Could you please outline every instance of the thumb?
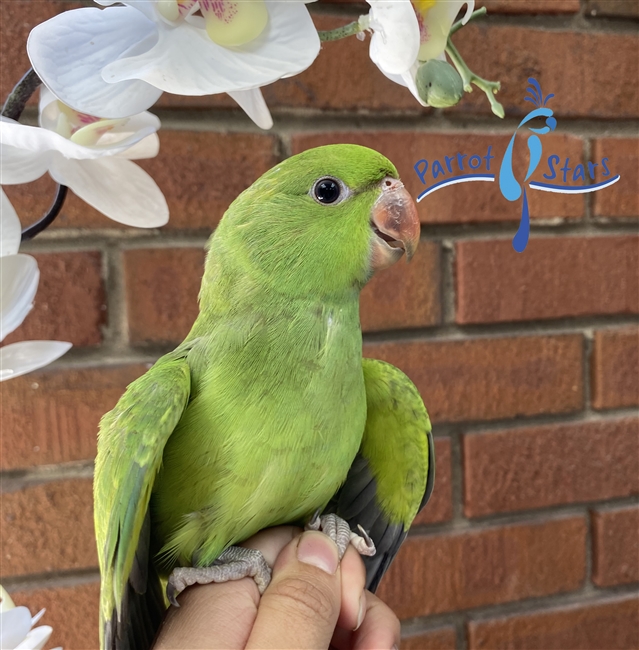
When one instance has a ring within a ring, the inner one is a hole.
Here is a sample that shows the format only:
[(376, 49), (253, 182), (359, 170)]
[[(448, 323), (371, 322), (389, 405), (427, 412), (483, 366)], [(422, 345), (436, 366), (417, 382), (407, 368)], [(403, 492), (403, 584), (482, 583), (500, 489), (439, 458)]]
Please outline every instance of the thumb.
[(251, 649), (274, 648), (290, 648), (307, 649), (328, 648), (335, 629), (340, 610), (341, 592), (338, 551), (334, 542), (322, 532), (308, 531), (291, 542), (279, 555), (273, 570), (272, 581), (261, 598), (256, 619), (246, 647)]

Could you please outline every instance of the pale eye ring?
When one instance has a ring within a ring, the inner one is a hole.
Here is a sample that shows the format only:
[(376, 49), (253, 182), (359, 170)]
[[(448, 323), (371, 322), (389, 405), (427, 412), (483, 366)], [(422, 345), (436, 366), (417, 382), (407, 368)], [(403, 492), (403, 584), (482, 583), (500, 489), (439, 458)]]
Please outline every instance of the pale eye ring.
[(314, 200), (322, 205), (332, 205), (341, 202), (347, 195), (347, 190), (340, 181), (332, 177), (324, 177), (315, 182), (311, 191), (311, 194)]

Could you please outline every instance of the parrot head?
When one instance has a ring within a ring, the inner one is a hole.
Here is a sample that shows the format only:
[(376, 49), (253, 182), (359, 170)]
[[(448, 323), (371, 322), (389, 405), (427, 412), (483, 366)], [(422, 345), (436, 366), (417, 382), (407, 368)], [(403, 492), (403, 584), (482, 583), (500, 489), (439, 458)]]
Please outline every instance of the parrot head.
[(419, 242), (420, 226), (415, 203), (399, 179), (396, 168), (386, 157), (366, 147), (345, 144), (325, 146), (308, 150), (285, 160), (267, 172), (231, 204), (211, 242), (212, 250), (218, 236), (264, 281), (276, 283), (278, 289), (300, 294), (317, 291), (333, 293), (363, 286), (374, 273), (395, 263), (404, 255), (410, 260)]

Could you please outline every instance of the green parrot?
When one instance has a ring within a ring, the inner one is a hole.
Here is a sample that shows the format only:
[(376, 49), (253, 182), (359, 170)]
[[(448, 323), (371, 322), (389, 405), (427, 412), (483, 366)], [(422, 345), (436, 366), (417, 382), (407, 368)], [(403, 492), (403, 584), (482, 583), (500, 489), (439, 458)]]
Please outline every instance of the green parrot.
[(405, 538), (411, 522), (430, 496), (435, 476), (431, 424), (417, 389), (401, 371), (387, 363), (363, 358), (358, 293), (375, 272), (413, 254), (420, 238), (417, 210), (391, 162), (374, 150), (354, 145), (337, 145), (314, 148), (286, 160), (267, 172), (232, 203), (210, 240), (199, 300), (200, 313), (185, 341), (130, 385), (113, 410), (101, 419), (94, 481), (95, 523), (101, 576), (100, 615), (102, 649), (149, 648), (169, 602), (188, 584), (253, 576), (263, 592), (271, 572), (259, 552), (234, 546), (263, 528), (295, 523), (334, 532), (342, 555), (351, 540), (361, 553), (376, 554), (365, 558), (368, 588), (374, 591)]

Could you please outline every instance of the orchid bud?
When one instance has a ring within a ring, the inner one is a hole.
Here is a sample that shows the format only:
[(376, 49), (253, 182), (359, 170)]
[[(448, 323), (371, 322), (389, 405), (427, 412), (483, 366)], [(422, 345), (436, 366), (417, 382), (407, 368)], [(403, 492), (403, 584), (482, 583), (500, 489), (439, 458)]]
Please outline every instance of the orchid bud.
[(419, 97), (429, 105), (436, 108), (443, 108), (456, 105), (460, 100), (463, 94), (463, 83), (461, 77), (452, 65), (445, 61), (437, 59), (432, 59), (420, 65), (416, 75), (416, 85)]

